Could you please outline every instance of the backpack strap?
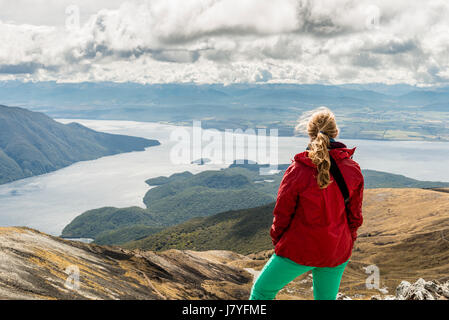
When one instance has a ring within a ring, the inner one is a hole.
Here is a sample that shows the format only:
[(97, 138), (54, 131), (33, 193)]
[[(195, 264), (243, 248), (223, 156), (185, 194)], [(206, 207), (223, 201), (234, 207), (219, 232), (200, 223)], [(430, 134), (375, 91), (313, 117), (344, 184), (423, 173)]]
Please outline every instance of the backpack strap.
[(344, 199), (345, 205), (348, 203), (349, 199), (349, 193), (347, 185), (341, 172), (338, 166), (335, 161), (329, 153), (330, 161), (331, 161), (330, 172), (337, 183), (340, 190), (342, 194)]

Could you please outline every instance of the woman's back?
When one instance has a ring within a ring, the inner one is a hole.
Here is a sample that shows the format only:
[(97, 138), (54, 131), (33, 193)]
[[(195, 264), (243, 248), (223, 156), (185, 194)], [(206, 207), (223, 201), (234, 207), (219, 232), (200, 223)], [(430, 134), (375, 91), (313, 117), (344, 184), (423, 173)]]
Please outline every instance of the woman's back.
[[(332, 267), (340, 264), (347, 260), (351, 254), (353, 243), (356, 237), (356, 230), (362, 223), (361, 207), (363, 194), (363, 177), (359, 165), (350, 158), (356, 149), (348, 149), (344, 147), (333, 148), (331, 143), (330, 153), (341, 171), (349, 190), (349, 202), (346, 210), (342, 193), (331, 175), (331, 183), (325, 188), (319, 188), (316, 178), (316, 166), (308, 156), (308, 151), (297, 154), (294, 161), (286, 171), (278, 193), (278, 197), (274, 212), (274, 219), (271, 232), (276, 254), (286, 257), (300, 264), (321, 267)], [(287, 219), (289, 224), (285, 227)]]
[[(266, 264), (252, 288), (251, 299), (273, 299), (281, 288), (301, 274), (312, 270), (314, 295), (315, 299), (336, 299), (342, 275), (351, 255), (353, 246), (357, 236), (357, 230), (363, 222), (362, 207), (364, 180), (359, 165), (351, 159), (355, 149), (347, 149), (345, 145), (334, 140), (339, 132), (334, 115), (330, 110), (324, 107), (307, 114), (304, 122), (300, 122), (297, 128), (305, 124), (310, 140), (307, 151), (297, 154), (285, 173), (280, 185), (276, 204), (273, 212), (274, 218), (270, 233), (275, 249), (275, 253)], [(336, 174), (338, 181), (332, 176), (331, 171)], [(348, 199), (345, 204), (343, 192)]]

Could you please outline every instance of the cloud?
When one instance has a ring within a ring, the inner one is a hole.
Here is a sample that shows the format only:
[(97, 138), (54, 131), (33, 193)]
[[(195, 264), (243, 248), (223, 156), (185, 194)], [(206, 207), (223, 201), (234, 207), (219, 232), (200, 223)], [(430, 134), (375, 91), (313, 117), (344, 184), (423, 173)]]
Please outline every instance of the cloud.
[(254, 76), (254, 81), (257, 82), (266, 82), (272, 79), (272, 73), (267, 70), (259, 69), (257, 73)]
[(88, 81), (183, 82), (271, 82), (322, 83), (371, 82), (425, 84), (437, 84), (449, 81), (449, 36), (447, 31), (449, 27), (449, 4), (443, 0), (416, 1), (320, 0), (146, 0), (127, 1), (119, 5), (115, 0), (102, 10), (99, 4), (108, 5), (106, 1), (100, 1), (94, 6), (88, 1), (49, 1), (45, 10), (55, 13), (65, 11), (61, 3), (67, 6), (74, 3), (84, 17), (80, 26), (65, 25), (60, 21), (78, 21), (69, 16), (60, 17), (50, 25), (36, 25), (34, 18), (27, 19), (29, 9), (21, 16), (16, 12), (19, 5), (28, 9), (26, 0), (7, 2), (0, 0), (5, 9), (0, 16), (0, 61), (0, 79), (20, 78), (37, 80)]
[(123, 0), (42, 0), (0, 0), (0, 20), (5, 22), (17, 24), (27, 24), (53, 26), (57, 25), (64, 26), (66, 19), (66, 9), (72, 5), (77, 5), (80, 9), (80, 18), (81, 22), (86, 22), (90, 16), (95, 14), (102, 9), (117, 9), (123, 2)]
[(408, 52), (418, 49), (418, 44), (414, 41), (410, 39), (406, 40), (400, 39), (402, 40), (392, 40), (388, 41), (385, 43), (378, 43), (374, 45), (371, 49), (372, 53), (387, 54), (396, 54)]
[(31, 62), (27, 62), (29, 63), (11, 64), (6, 64), (0, 65), (0, 74), (31, 74), (35, 72), (39, 69), (43, 68), (43, 65)]

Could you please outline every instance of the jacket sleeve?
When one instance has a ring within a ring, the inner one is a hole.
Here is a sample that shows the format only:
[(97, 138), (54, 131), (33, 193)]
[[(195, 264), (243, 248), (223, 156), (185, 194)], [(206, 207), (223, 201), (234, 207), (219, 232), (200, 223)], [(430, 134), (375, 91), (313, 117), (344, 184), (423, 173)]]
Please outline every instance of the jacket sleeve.
[(364, 184), (363, 175), (361, 181), (357, 188), (353, 193), (351, 197), (347, 206), (348, 210), (347, 211), (348, 223), (351, 235), (354, 242), (357, 238), (357, 229), (361, 226), (363, 222), (362, 207), (363, 198)]
[(275, 246), (288, 226), (295, 211), (299, 194), (298, 181), (297, 177), (300, 169), (294, 162), (286, 171), (280, 184), (278, 192), (276, 204), (273, 213), (273, 222), (270, 231), (273, 245)]

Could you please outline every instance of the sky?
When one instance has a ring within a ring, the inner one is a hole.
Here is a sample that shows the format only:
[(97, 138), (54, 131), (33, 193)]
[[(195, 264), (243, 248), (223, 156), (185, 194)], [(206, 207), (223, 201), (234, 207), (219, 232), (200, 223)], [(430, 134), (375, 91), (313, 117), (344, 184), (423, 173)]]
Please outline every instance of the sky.
[(0, 0), (0, 80), (51, 81), (67, 82), (100, 81), (151, 83), (185, 82), (206, 83), (309, 83), (331, 84), (354, 83), (406, 83), (419, 86), (446, 85), (449, 79), (449, 0), (376, 0), (131, 0), (127, 1), (105, 0)]

